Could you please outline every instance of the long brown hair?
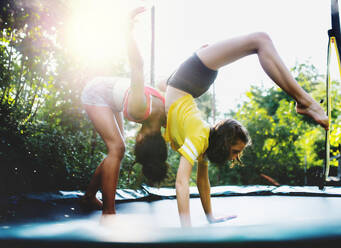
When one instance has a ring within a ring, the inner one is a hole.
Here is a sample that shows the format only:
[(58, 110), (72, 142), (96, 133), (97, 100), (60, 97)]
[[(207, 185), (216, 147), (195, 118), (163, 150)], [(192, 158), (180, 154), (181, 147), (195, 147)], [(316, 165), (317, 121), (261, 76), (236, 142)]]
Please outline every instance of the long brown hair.
[(155, 133), (149, 134), (144, 136), (140, 139), (137, 139), (135, 145), (135, 157), (137, 158), (134, 160), (142, 165), (142, 171), (144, 175), (151, 184), (159, 183), (165, 179), (167, 174), (168, 168), (166, 161), (168, 155), (167, 152), (167, 146), (165, 141), (160, 131)]
[[(236, 144), (239, 140), (243, 142), (247, 146), (251, 144), (251, 139), (246, 128), (242, 124), (237, 121), (233, 119), (226, 119), (219, 122), (210, 130), (209, 143), (208, 149), (206, 150), (206, 154), (209, 160), (214, 163), (219, 164), (223, 164), (227, 161), (231, 154), (231, 146)], [(241, 162), (238, 154), (237, 161)]]

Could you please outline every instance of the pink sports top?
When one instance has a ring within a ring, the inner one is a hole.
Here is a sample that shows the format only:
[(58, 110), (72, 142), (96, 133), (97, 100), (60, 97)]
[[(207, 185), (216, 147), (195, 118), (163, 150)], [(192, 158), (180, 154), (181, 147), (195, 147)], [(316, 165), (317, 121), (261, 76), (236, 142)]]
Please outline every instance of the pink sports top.
[(138, 123), (142, 122), (148, 118), (152, 111), (152, 97), (154, 96), (158, 98), (165, 104), (165, 98), (155, 89), (151, 87), (145, 85), (144, 90), (147, 102), (147, 107), (144, 116), (140, 119), (135, 119), (131, 116), (129, 115), (128, 110), (128, 97), (130, 93), (130, 89), (127, 90), (125, 94), (123, 104), (124, 104), (123, 109), (123, 113), (125, 118), (131, 121), (138, 122)]

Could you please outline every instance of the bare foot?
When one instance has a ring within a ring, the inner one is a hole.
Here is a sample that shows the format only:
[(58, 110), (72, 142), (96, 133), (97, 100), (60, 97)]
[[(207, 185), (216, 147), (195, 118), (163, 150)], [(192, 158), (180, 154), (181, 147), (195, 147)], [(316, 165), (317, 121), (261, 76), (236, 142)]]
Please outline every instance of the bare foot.
[(115, 227), (119, 228), (118, 220), (117, 219), (117, 215), (114, 213), (102, 213), (99, 223), (100, 223), (100, 225), (107, 227)]
[(314, 101), (313, 103), (308, 106), (304, 106), (301, 104), (297, 103), (296, 106), (296, 112), (300, 114), (305, 115), (310, 117), (316, 122), (320, 125), (326, 130), (330, 129), (329, 128), (329, 122), (328, 117), (325, 113), (323, 109), (318, 103)]
[(86, 195), (84, 195), (80, 200), (80, 204), (85, 208), (91, 210), (102, 210), (103, 206), (102, 200), (101, 202), (96, 196), (91, 197)]

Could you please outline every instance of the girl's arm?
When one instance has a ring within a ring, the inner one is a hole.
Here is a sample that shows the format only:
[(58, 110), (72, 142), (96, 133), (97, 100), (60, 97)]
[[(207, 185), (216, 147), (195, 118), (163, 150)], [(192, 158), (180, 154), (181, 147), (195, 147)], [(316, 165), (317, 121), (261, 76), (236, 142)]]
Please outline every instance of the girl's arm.
[(145, 7), (140, 7), (133, 10), (130, 15), (130, 19), (129, 28), (126, 35), (127, 47), (128, 58), (131, 72), (131, 89), (129, 97), (128, 106), (128, 110), (131, 115), (137, 119), (142, 118), (144, 115), (146, 107), (146, 100), (144, 90), (144, 86), (143, 59), (139, 51), (138, 46), (135, 40), (133, 33), (133, 28), (136, 16), (141, 13), (145, 11)]
[(181, 226), (186, 227), (190, 227), (191, 225), (190, 211), (189, 204), (189, 181), (192, 169), (192, 165), (190, 163), (185, 157), (181, 156), (180, 161), (179, 167), (177, 172), (176, 181), (176, 193), (177, 199), (178, 209), (181, 225)]
[(167, 79), (169, 78), (166, 78), (159, 80), (156, 85), (157, 89), (158, 89), (162, 92), (166, 92), (167, 84)]
[(208, 166), (207, 161), (203, 160), (204, 159), (199, 159), (198, 161), (197, 176), (197, 187), (199, 192), (202, 205), (207, 218), (209, 222), (213, 219), (212, 212), (211, 204), (210, 189), (210, 183), (208, 175)]
[(212, 213), (211, 201), (210, 190), (210, 184), (208, 174), (208, 162), (202, 159), (198, 159), (197, 180), (197, 185), (200, 196), (201, 202), (207, 219), (210, 223), (214, 223), (223, 222), (232, 219), (237, 217), (234, 215), (217, 218), (214, 217)]

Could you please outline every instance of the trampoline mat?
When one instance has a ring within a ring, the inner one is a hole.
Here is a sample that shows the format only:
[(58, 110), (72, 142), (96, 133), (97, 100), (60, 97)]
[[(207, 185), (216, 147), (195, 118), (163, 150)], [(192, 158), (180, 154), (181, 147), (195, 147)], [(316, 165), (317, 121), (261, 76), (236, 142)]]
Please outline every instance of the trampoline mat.
[(118, 214), (106, 225), (100, 224), (101, 216), (101, 211), (86, 211), (81, 209), (78, 203), (81, 192), (60, 192), (59, 197), (49, 195), (39, 198), (42, 193), (29, 196), (24, 196), (25, 200), (20, 200), (23, 196), (12, 199), (17, 207), (0, 225), (0, 247), (324, 247), (341, 243), (341, 188), (331, 187), (327, 190), (321, 191), (314, 187), (271, 187), (267, 186), (237, 187), (212, 187), (212, 206), (215, 216), (237, 215), (235, 219), (220, 223), (208, 224), (195, 188), (191, 188), (190, 210), (193, 228), (181, 228), (178, 215), (174, 189), (158, 189), (147, 187), (140, 191), (118, 191), (116, 206)]

